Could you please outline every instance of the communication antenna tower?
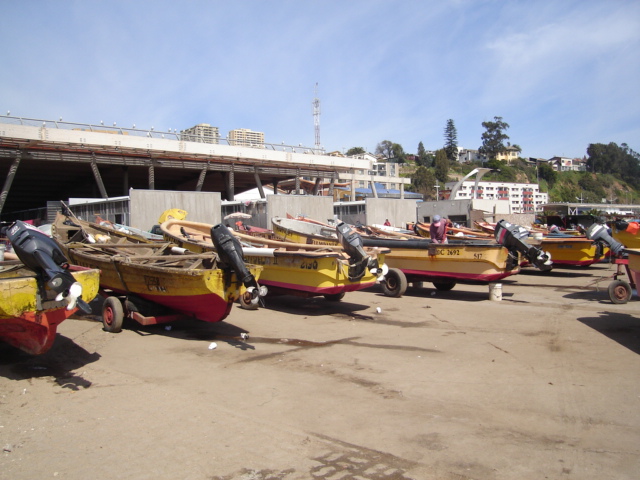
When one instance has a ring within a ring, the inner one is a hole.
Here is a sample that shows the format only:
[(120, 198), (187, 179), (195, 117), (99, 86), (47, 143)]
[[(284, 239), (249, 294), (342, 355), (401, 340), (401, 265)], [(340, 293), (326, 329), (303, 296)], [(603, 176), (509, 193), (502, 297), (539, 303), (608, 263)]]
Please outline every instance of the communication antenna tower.
[(318, 84), (316, 81), (315, 88), (315, 97), (312, 103), (313, 105), (314, 126), (315, 132), (315, 148), (319, 150), (321, 149), (320, 138), (320, 100), (318, 97)]

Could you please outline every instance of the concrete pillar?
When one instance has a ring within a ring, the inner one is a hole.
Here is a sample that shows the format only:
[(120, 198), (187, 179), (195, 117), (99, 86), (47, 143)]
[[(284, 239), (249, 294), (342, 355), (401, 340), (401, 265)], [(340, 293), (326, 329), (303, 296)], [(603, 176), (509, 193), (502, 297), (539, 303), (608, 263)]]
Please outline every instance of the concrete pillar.
[(10, 168), (2, 190), (0, 193), (0, 213), (1, 213), (16, 173), (22, 158), (22, 151), (17, 149), (16, 155), (12, 164)]
[(97, 165), (96, 157), (94, 152), (92, 152), (91, 157), (91, 168), (97, 185), (100, 192), (101, 197), (106, 199), (108, 196), (103, 182)]
[(265, 193), (264, 192), (261, 180), (259, 176), (258, 168), (254, 166), (254, 177), (261, 199), (265, 199), (266, 197)]
[(208, 161), (207, 160), (206, 164), (201, 171), (198, 180), (195, 191), (199, 192), (203, 190), (202, 189), (206, 176), (210, 162)]

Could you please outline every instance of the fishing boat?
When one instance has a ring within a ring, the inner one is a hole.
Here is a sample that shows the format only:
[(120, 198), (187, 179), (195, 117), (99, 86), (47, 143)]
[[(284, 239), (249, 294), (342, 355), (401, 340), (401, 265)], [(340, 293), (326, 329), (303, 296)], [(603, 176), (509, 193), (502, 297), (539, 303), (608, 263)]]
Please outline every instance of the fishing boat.
[(612, 238), (623, 244), (626, 248), (633, 249), (640, 248), (640, 223), (635, 221), (620, 221), (620, 220), (613, 223), (612, 234)]
[(385, 283), (382, 284), (383, 292), (389, 296), (401, 296), (406, 290), (408, 282), (431, 282), (439, 290), (451, 290), (457, 283), (484, 284), (495, 282), (520, 271), (518, 252), (514, 252), (503, 246), (496, 243), (461, 241), (453, 240), (446, 244), (435, 244), (428, 239), (413, 239), (409, 240), (385, 238), (363, 237), (364, 246), (386, 247), (392, 250), (384, 257), (389, 269)]
[(408, 281), (418, 285), (425, 281), (431, 282), (439, 290), (450, 290), (457, 284), (486, 284), (496, 282), (520, 271), (521, 258), (526, 258), (540, 270), (549, 270), (551, 261), (549, 255), (535, 246), (531, 246), (522, 239), (528, 234), (522, 227), (501, 221), (497, 226), (495, 239), (480, 239), (452, 240), (445, 244), (435, 244), (429, 239), (400, 239), (363, 237), (364, 246), (388, 247), (392, 250), (386, 257), (386, 263), (390, 267), (381, 289), (387, 296), (401, 296), (406, 290)]
[(301, 220), (290, 218), (272, 217), (272, 229), (275, 235), (281, 239), (292, 243), (316, 245), (338, 245), (339, 243), (335, 227), (319, 223), (313, 223), (305, 220)]
[[(323, 296), (330, 301), (340, 301), (347, 292), (359, 290), (373, 286), (384, 271), (384, 258), (389, 249), (381, 248), (366, 248), (361, 256), (356, 248), (347, 246), (294, 243), (249, 235), (241, 231), (232, 231), (241, 243), (245, 260), (250, 263), (263, 266), (263, 270), (260, 277), (260, 284), (268, 287), (268, 295), (293, 295), (305, 297)], [(160, 225), (165, 239), (196, 253), (210, 252), (215, 249), (210, 233), (211, 225), (183, 220), (170, 220)], [(248, 304), (242, 296), (239, 303), (245, 308), (257, 308), (257, 305)], [(338, 243), (343, 237), (342, 230), (334, 230)]]
[(537, 245), (543, 250), (549, 253), (553, 261), (553, 266), (578, 266), (587, 267), (595, 263), (600, 261), (609, 254), (609, 247), (602, 242), (595, 241), (591, 240), (584, 236), (570, 236), (547, 236), (542, 238), (539, 242), (534, 239), (530, 240), (532, 244)]
[(20, 221), (16, 222), (7, 228), (7, 235), (19, 260), (0, 261), (0, 340), (33, 355), (43, 354), (50, 349), (54, 342), (59, 324), (77, 312), (92, 313), (88, 303), (98, 294), (100, 270), (68, 265), (68, 261), (53, 240), (34, 227)]
[(628, 255), (628, 265), (631, 277), (635, 288), (640, 284), (640, 249), (636, 248), (627, 248), (623, 251)]
[(68, 258), (76, 264), (101, 270), (100, 286), (106, 298), (103, 308), (103, 324), (107, 331), (120, 332), (125, 316), (145, 325), (167, 322), (187, 316), (210, 322), (219, 322), (229, 315), (233, 302), (238, 299), (244, 287), (250, 291), (254, 302), (259, 300), (260, 287), (257, 282), (262, 266), (246, 265), (230, 231), (222, 223), (213, 227), (211, 234), (218, 247), (216, 252), (192, 254), (169, 243), (149, 242), (140, 237), (136, 238), (118, 231), (112, 231), (105, 235), (104, 230), (95, 225), (76, 218), (58, 214), (52, 228), (52, 235)]

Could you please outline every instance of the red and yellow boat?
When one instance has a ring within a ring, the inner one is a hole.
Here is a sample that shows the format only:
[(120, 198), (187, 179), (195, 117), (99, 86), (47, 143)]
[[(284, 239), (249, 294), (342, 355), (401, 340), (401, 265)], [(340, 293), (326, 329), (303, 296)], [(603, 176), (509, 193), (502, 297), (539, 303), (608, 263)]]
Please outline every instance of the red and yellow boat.
[[(366, 258), (361, 259), (363, 268), (353, 268), (354, 263), (352, 258), (338, 242), (337, 235), (332, 245), (299, 243), (295, 243), (254, 236), (235, 231), (234, 234), (242, 244), (244, 258), (248, 263), (260, 265), (263, 269), (260, 278), (260, 284), (268, 287), (268, 295), (277, 294), (286, 294), (306, 297), (323, 296), (328, 300), (335, 301), (342, 299), (347, 292), (359, 290), (373, 286), (383, 270), (385, 255), (389, 249), (381, 248), (365, 249)], [(173, 219), (163, 223), (160, 227), (167, 240), (181, 247), (197, 253), (216, 251), (211, 239), (211, 225), (204, 223)], [(243, 298), (240, 304), (245, 308), (251, 308)], [(336, 234), (336, 229), (332, 227), (331, 231)]]

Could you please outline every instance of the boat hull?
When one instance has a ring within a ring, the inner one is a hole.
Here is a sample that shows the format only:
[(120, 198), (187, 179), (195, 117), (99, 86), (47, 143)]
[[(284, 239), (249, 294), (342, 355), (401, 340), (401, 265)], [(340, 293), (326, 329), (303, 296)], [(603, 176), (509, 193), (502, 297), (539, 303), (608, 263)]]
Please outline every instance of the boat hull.
[[(211, 251), (206, 255), (192, 255), (168, 254), (172, 245), (146, 241), (141, 237), (134, 238), (116, 231), (109, 232), (110, 240), (103, 244), (86, 244), (73, 241), (66, 244), (67, 239), (74, 240), (88, 233), (94, 235), (97, 230), (93, 224), (74, 219), (81, 227), (67, 228), (62, 222), (64, 217), (58, 216), (52, 231), (62, 250), (72, 263), (101, 270), (100, 283), (101, 289), (120, 295), (135, 296), (167, 309), (166, 315), (179, 314), (209, 322), (217, 322), (225, 319), (229, 314), (234, 301), (240, 297), (244, 286), (235, 273), (219, 268), (217, 255)], [(257, 279), (263, 267), (246, 265), (249, 272)]]
[[(65, 253), (76, 264), (101, 270), (100, 284), (101, 288), (122, 295), (132, 294), (186, 316), (194, 317), (207, 322), (217, 322), (223, 320), (229, 315), (233, 302), (239, 298), (241, 285), (235, 274), (228, 274), (219, 269), (179, 269), (141, 265), (117, 259), (105, 260), (81, 253), (70, 247)], [(253, 267), (248, 270), (256, 277), (259, 273), (259, 269)]]
[(634, 234), (621, 230), (613, 229), (612, 234), (612, 238), (621, 243), (627, 248), (632, 249), (640, 249), (640, 235)]
[(518, 256), (513, 254), (505, 247), (495, 244), (466, 242), (443, 244), (434, 244), (427, 240), (381, 240), (364, 238), (364, 244), (371, 246), (383, 246), (391, 248), (391, 252), (386, 255), (385, 262), (391, 268), (400, 269), (407, 277), (408, 281), (452, 282), (461, 283), (487, 283), (494, 282), (514, 274), (520, 271)]
[(288, 219), (276, 217), (272, 219), (272, 228), (275, 235), (287, 242), (314, 245), (338, 245), (339, 243), (335, 229), (321, 225), (293, 219)]
[(636, 286), (640, 285), (640, 248), (628, 248), (624, 250), (628, 255), (628, 266), (634, 282)]
[(601, 260), (609, 254), (609, 248), (585, 238), (551, 238), (547, 237), (541, 241), (540, 248), (550, 254), (554, 266), (560, 265), (575, 266), (588, 266)]
[[(24, 269), (19, 269), (12, 274), (0, 272), (0, 340), (33, 355), (38, 355), (44, 353), (50, 349), (55, 339), (58, 325), (75, 313), (77, 308), (68, 310), (66, 302), (55, 302), (55, 294), (46, 290), (42, 291), (38, 285), (38, 281), (34, 273)], [(81, 269), (72, 267), (72, 275), (82, 286), (82, 299), (87, 302), (93, 300), (98, 292), (100, 271), (93, 269)]]
[[(343, 254), (336, 249), (322, 252), (317, 251), (295, 250), (290, 242), (283, 246), (278, 242), (273, 242), (267, 239), (253, 238), (243, 235), (243, 241), (258, 244), (277, 244), (278, 248), (253, 248), (250, 253), (245, 253), (244, 258), (247, 263), (258, 265), (263, 268), (260, 278), (260, 284), (268, 287), (268, 294), (287, 294), (301, 296), (337, 295), (370, 287), (376, 284), (376, 277), (367, 270), (362, 278), (353, 282), (348, 275), (348, 265)], [(167, 240), (196, 253), (214, 251), (214, 246), (210, 239), (211, 225), (195, 222), (170, 220), (160, 226)], [(378, 253), (378, 260), (381, 265), (384, 261), (384, 253)], [(186, 238), (181, 231), (188, 233)]]

